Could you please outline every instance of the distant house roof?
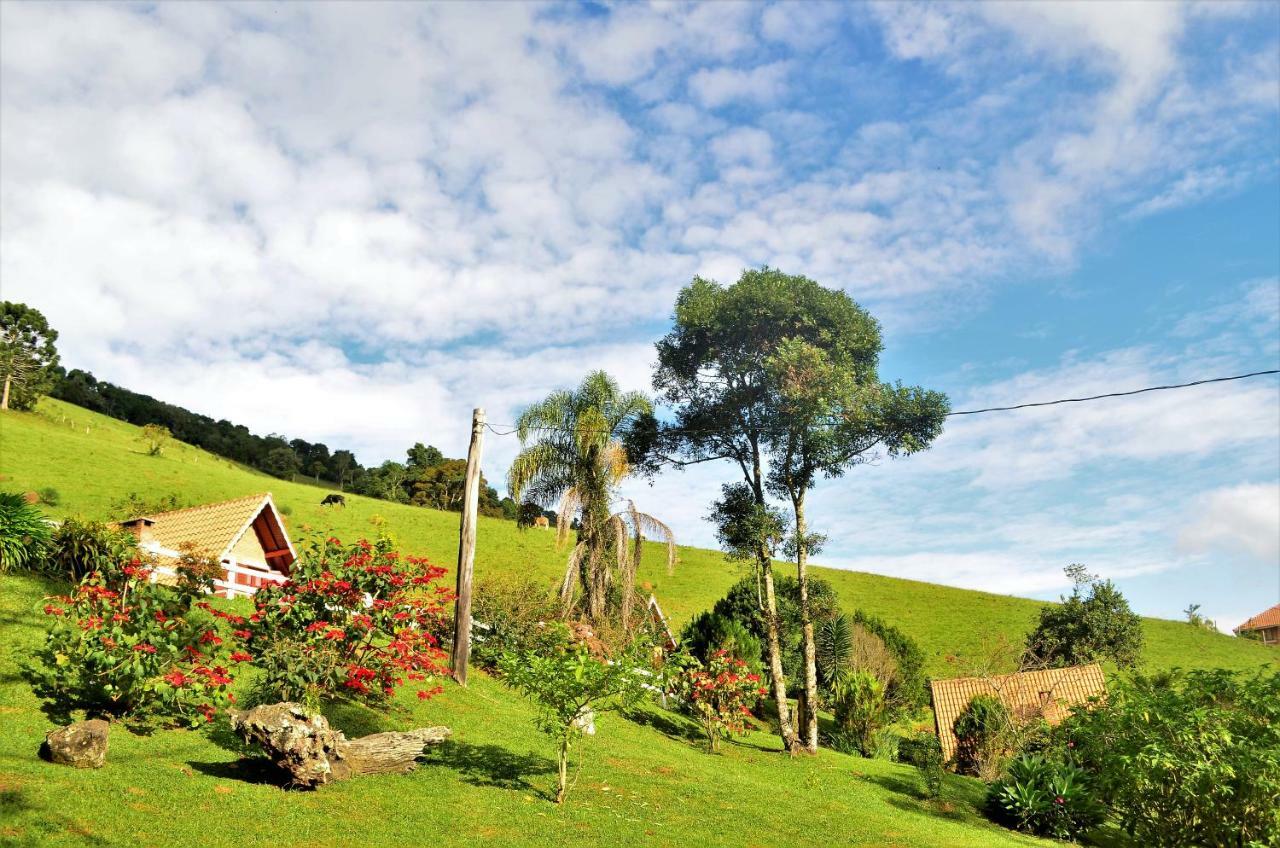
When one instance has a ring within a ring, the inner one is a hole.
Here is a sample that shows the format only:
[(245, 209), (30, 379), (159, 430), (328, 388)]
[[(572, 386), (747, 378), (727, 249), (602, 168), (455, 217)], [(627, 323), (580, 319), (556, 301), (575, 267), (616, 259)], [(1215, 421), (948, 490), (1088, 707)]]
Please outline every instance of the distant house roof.
[(1057, 724), (1067, 717), (1070, 707), (1085, 703), (1090, 697), (1105, 695), (1105, 681), (1099, 664), (1032, 671), (999, 676), (944, 679), (931, 681), (933, 706), (938, 734), (945, 760), (952, 760), (959, 746), (953, 730), (955, 722), (976, 695), (985, 694), (997, 696), (1010, 712), (1023, 719), (1042, 717), (1051, 724)]
[(1280, 626), (1280, 603), (1269, 609), (1252, 617), (1235, 628), (1234, 632), (1238, 634), (1244, 631), (1260, 630)]
[(271, 567), (287, 574), (296, 557), (296, 553), (287, 535), (270, 493), (262, 493), (227, 501), (145, 516), (139, 516), (119, 523), (123, 527), (133, 530), (140, 539), (175, 553), (183, 543), (189, 543), (222, 559), (232, 556), (232, 551), (248, 531), (255, 532)]

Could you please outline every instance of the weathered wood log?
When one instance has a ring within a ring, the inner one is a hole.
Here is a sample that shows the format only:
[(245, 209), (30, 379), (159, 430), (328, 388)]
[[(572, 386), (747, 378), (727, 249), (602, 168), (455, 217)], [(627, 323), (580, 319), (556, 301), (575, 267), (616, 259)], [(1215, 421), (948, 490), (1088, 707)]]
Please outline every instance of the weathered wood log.
[(245, 740), (262, 748), (270, 760), (292, 776), (291, 785), (309, 788), (363, 774), (406, 773), (416, 768), (416, 761), (427, 745), (440, 743), (451, 734), (449, 728), (441, 726), (401, 732), (383, 732), (348, 741), (342, 732), (331, 728), (324, 716), (308, 714), (298, 703), (284, 702), (231, 713), (231, 725)]

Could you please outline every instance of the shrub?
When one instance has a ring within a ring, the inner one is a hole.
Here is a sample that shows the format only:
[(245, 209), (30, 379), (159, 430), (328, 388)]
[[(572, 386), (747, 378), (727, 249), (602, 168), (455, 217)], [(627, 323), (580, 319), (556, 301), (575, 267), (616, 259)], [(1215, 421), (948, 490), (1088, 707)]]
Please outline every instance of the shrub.
[(50, 506), (57, 506), (60, 501), (60, 493), (56, 488), (50, 487), (44, 487), (37, 491), (41, 502)]
[(936, 798), (940, 796), (944, 777), (944, 763), (942, 750), (939, 738), (931, 732), (923, 731), (912, 737), (901, 740), (898, 751), (900, 760), (915, 766), (921, 778), (924, 788), (924, 794), (929, 798)]
[(859, 752), (866, 756), (873, 756), (876, 747), (875, 734), (889, 721), (884, 686), (871, 672), (855, 671), (845, 675), (834, 685), (831, 698), (836, 728), (850, 734)]
[(871, 758), (893, 762), (897, 761), (901, 738), (897, 732), (888, 728), (883, 728), (874, 732), (871, 736), (869, 754)]
[(999, 774), (1011, 746), (1015, 746), (1013, 719), (1005, 705), (995, 695), (981, 694), (974, 697), (957, 718), (952, 728), (958, 743), (956, 757), (958, 770), (976, 775), (989, 782)]
[[(254, 690), (255, 702), (298, 700), (315, 709), (321, 701), (342, 699), (372, 703), (383, 703), (409, 680), (425, 686), (430, 679), (444, 673), (445, 653), (438, 646), (450, 590), (435, 583), (445, 571), (420, 558), (397, 554), (387, 539), (344, 546), (336, 537), (305, 542), (287, 583), (261, 588), (254, 597), (255, 612), (233, 632), (239, 652), (261, 671)], [(437, 687), (418, 689), (418, 698), (427, 698), (441, 690)]]
[(559, 619), (561, 605), (546, 585), (531, 579), (498, 574), (485, 576), (476, 581), (473, 593), (472, 616), (477, 626), (473, 627), (472, 661), (482, 667), (495, 670), (504, 655), (510, 653), (544, 653), (567, 644), (569, 631)]
[(744, 661), (754, 672), (761, 670), (762, 644), (741, 622), (705, 610), (689, 622), (680, 633), (680, 644), (699, 662), (706, 663), (718, 651), (724, 650), (729, 656)]
[(68, 518), (53, 530), (48, 555), (48, 568), (59, 576), (76, 582), (92, 572), (109, 573), (119, 568), (119, 563), (128, 562), (138, 556), (137, 540), (131, 532), (105, 523)]
[(199, 599), (212, 585), (198, 558), (186, 552), (178, 565), (175, 585), (150, 582), (150, 569), (137, 559), (86, 575), (68, 595), (46, 598), (45, 612), (51, 627), (27, 674), (38, 694), (64, 714), (76, 709), (139, 721), (167, 718), (194, 724), (212, 719), (216, 708), (227, 701), (232, 680), (222, 638), (217, 631), (216, 611)]
[(50, 537), (50, 528), (40, 510), (25, 501), (22, 495), (0, 491), (0, 574), (22, 569), (38, 569), (43, 567)]
[(1085, 572), (1083, 565), (1072, 565), (1065, 570), (1074, 583), (1072, 595), (1061, 598), (1061, 604), (1042, 608), (1037, 626), (1027, 638), (1026, 654), (1034, 663), (1056, 666), (1078, 665), (1109, 658), (1122, 668), (1136, 666), (1142, 650), (1144, 638), (1140, 617), (1130, 609), (1128, 602), (1111, 581), (1101, 581)]
[(111, 514), (125, 518), (130, 518), (178, 510), (191, 506), (190, 502), (173, 493), (161, 496), (145, 496), (133, 491), (111, 503)]
[(1219, 670), (1170, 673), (1113, 684), (1105, 702), (1076, 710), (1054, 735), (1062, 755), (1095, 777), (1100, 795), (1138, 844), (1218, 846), (1275, 845), (1280, 841), (1280, 703), (1280, 672), (1264, 669), (1251, 674)]
[(147, 449), (148, 456), (159, 456), (172, 437), (170, 430), (162, 425), (153, 423), (144, 425), (139, 434), (139, 438)]
[(893, 656), (897, 664), (896, 673), (892, 681), (886, 681), (886, 699), (892, 712), (898, 715), (925, 705), (928, 699), (926, 678), (924, 672), (924, 654), (916, 642), (900, 630), (878, 618), (857, 609), (850, 618), (854, 626), (874, 635)]
[(1107, 811), (1095, 795), (1089, 774), (1070, 763), (1055, 762), (1041, 756), (1023, 754), (1010, 761), (1004, 776), (990, 786), (987, 800), (988, 810), (994, 818), (1017, 830), (1064, 840), (1074, 840), (1103, 822)]
[(761, 684), (759, 675), (751, 672), (746, 662), (733, 656), (724, 650), (716, 650), (708, 659), (705, 665), (696, 662), (689, 665), (680, 676), (677, 685), (680, 696), (698, 720), (706, 736), (709, 751), (716, 752), (720, 738), (746, 734), (746, 720), (759, 700), (768, 691)]
[(499, 667), (504, 683), (532, 699), (538, 707), (537, 726), (557, 742), (558, 779), (555, 803), (563, 803), (568, 790), (568, 763), (573, 746), (589, 727), (594, 731), (594, 714), (610, 710), (630, 708), (644, 699), (646, 676), (640, 673), (653, 647), (648, 642), (636, 642), (609, 661), (595, 658), (586, 644), (568, 645), (548, 653), (510, 653), (502, 656)]

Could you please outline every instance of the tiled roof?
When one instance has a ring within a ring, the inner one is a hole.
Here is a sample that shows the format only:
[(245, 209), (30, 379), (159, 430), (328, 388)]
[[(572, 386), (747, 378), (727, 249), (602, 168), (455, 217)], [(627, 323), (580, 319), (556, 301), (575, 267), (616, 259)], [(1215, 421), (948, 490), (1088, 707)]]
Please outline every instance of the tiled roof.
[(1066, 718), (1071, 706), (1085, 703), (1091, 697), (1105, 695), (1105, 681), (1099, 664), (1090, 665), (1032, 671), (999, 676), (944, 679), (931, 681), (933, 706), (938, 734), (946, 761), (954, 757), (958, 744), (953, 729), (955, 722), (976, 695), (985, 694), (997, 696), (1013, 714), (1025, 720), (1040, 716), (1053, 725)]
[(176, 551), (183, 543), (190, 542), (200, 549), (219, 557), (224, 556), (272, 499), (269, 493), (261, 493), (223, 502), (199, 506), (142, 517), (154, 522), (147, 528), (151, 538), (159, 545)]
[(1234, 632), (1239, 633), (1243, 631), (1263, 629), (1273, 627), (1280, 626), (1280, 603), (1269, 609), (1252, 617), (1241, 624), (1236, 628)]

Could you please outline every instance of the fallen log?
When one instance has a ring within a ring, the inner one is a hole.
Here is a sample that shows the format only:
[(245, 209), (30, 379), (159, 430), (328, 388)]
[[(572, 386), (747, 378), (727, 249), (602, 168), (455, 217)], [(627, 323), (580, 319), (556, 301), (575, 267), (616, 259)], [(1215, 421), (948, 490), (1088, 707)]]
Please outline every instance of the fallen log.
[(348, 740), (342, 732), (331, 728), (323, 715), (311, 715), (298, 703), (284, 702), (231, 713), (231, 726), (248, 742), (262, 748), (271, 761), (291, 775), (291, 786), (310, 788), (363, 774), (406, 773), (412, 771), (426, 746), (444, 741), (451, 733), (449, 728), (441, 726), (417, 729), (405, 732), (385, 732)]

